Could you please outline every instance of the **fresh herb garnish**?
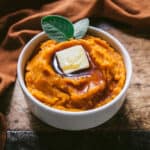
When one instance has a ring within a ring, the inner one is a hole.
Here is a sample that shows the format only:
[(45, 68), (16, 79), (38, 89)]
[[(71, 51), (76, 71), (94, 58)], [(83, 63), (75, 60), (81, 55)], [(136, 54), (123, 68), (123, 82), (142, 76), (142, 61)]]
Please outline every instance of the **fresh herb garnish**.
[(77, 22), (73, 25), (67, 18), (60, 16), (56, 15), (52, 15), (50, 16), (46, 16), (41, 19), (41, 24), (42, 28), (47, 34), (50, 39), (53, 39), (57, 41), (58, 42), (60, 42), (68, 40), (71, 38), (76, 38), (78, 39), (84, 37), (85, 33), (86, 34), (89, 24), (89, 20), (86, 18), (87, 19), (83, 19)]
[(74, 24), (74, 37), (77, 39), (79, 39), (85, 36), (86, 33), (89, 25), (89, 19), (85, 18), (86, 19), (83, 19), (79, 21)]
[(43, 30), (45, 31), (50, 39), (53, 39), (59, 42), (69, 40), (72, 36), (73, 38), (74, 30), (74, 29), (71, 22), (67, 19), (63, 17), (55, 15), (51, 15), (53, 16), (46, 16), (42, 18), (41, 22)]

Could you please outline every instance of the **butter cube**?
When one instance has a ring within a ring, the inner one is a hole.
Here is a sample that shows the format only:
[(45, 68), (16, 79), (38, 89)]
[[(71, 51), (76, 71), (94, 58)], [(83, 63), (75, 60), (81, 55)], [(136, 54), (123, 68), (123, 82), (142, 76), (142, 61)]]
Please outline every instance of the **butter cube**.
[(80, 45), (76, 45), (78, 46), (73, 46), (69, 48), (67, 48), (63, 50), (56, 52), (56, 56), (59, 63), (59, 65), (63, 72), (67, 74), (68, 73), (70, 73), (84, 69), (89, 68), (89, 62), (86, 54), (84, 48)]

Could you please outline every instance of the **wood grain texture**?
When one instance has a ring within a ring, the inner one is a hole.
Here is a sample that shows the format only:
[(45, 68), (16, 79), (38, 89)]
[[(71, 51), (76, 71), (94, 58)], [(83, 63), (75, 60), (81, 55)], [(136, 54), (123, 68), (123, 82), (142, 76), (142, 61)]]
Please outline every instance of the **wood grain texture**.
[[(118, 113), (111, 119), (107, 122), (102, 125), (91, 130), (92, 132), (103, 131), (116, 131), (143, 130), (147, 131), (150, 130), (150, 39), (147, 34), (140, 35), (133, 33), (131, 29), (119, 27), (119, 28), (104, 22), (100, 22), (94, 24), (94, 25), (107, 31), (113, 35), (121, 41), (127, 49), (132, 59), (133, 67), (133, 74), (132, 81), (127, 93), (126, 100), (124, 104)], [(9, 131), (10, 130), (16, 130), (43, 131), (47, 131), (53, 133), (60, 131), (43, 123), (31, 114), (25, 101), (25, 97), (24, 97), (17, 80), (14, 86), (13, 86), (0, 98), (2, 103), (3, 103), (0, 107), (0, 111), (5, 112)]]

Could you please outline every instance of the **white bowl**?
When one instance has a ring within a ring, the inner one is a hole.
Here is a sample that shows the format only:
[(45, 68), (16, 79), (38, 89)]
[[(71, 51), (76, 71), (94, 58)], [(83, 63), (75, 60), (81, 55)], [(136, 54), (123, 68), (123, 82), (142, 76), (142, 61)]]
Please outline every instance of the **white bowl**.
[(103, 123), (108, 120), (119, 110), (122, 105), (124, 101), (126, 92), (128, 88), (131, 79), (132, 71), (132, 66), (130, 57), (127, 51), (121, 43), (114, 37), (108, 33), (100, 29), (93, 27), (89, 27), (88, 32), (92, 35), (100, 37), (105, 40), (114, 48), (120, 52), (123, 57), (124, 63), (125, 63), (126, 73), (126, 80), (123, 88), (119, 94), (113, 100), (106, 104), (98, 108), (93, 109), (85, 111), (77, 112), (72, 112), (59, 110), (48, 106), (41, 102), (31, 95), (27, 88), (25, 84), (24, 77), (25, 66), (28, 60), (39, 43), (47, 38), (46, 33), (42, 32), (35, 36), (26, 44), (21, 53), (18, 61), (17, 72), (19, 82), (22, 89), (26, 97), (27, 102), (32, 113), (36, 116), (41, 120), (46, 123), (57, 128), (69, 130), (81, 130), (95, 127), (102, 124)]

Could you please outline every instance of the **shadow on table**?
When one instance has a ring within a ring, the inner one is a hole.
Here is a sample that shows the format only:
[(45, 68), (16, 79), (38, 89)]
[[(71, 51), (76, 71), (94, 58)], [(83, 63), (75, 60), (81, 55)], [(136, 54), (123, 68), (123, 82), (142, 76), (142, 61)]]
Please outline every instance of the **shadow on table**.
[(4, 93), (0, 96), (0, 112), (4, 113), (5, 115), (6, 113), (7, 111), (8, 113), (8, 109), (9, 111), (11, 101), (10, 100), (12, 96), (14, 88), (14, 84), (11, 85), (11, 86), (6, 89)]

